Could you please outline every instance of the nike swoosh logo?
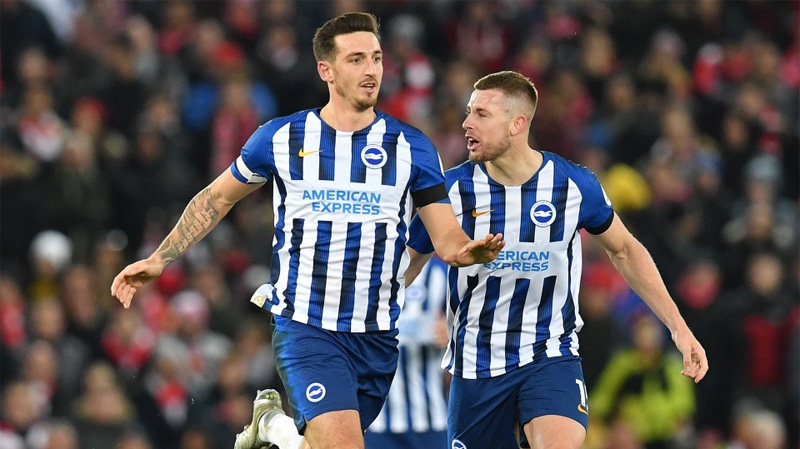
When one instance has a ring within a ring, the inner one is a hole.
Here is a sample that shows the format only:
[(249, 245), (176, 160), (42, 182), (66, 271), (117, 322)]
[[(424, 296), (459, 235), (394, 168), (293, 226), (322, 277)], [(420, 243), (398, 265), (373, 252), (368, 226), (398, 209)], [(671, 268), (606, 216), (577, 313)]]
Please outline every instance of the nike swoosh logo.
[(301, 158), (311, 154), (318, 153), (322, 151), (323, 150), (305, 151), (301, 148), (298, 154)]
[(588, 415), (588, 412), (580, 403), (577, 407), (578, 411), (587, 415)]
[(489, 213), (493, 211), (493, 209), (490, 209), (490, 210), (479, 212), (476, 210), (472, 210), (472, 217), (478, 217), (485, 214)]

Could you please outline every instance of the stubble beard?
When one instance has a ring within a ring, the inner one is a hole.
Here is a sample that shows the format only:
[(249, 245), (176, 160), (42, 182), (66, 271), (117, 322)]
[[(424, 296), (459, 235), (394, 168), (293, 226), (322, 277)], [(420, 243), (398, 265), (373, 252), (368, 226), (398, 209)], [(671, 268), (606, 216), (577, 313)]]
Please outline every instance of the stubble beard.
[(509, 137), (505, 137), (498, 144), (487, 148), (479, 153), (472, 151), (469, 152), (468, 157), (469, 161), (473, 163), (481, 163), (491, 161), (506, 152), (510, 147), (511, 141)]
[(371, 97), (364, 97), (360, 98), (354, 97), (348, 97), (342, 87), (338, 85), (335, 85), (335, 89), (338, 95), (346, 100), (355, 110), (359, 112), (363, 112), (368, 110), (376, 105), (378, 96), (376, 91), (375, 95)]

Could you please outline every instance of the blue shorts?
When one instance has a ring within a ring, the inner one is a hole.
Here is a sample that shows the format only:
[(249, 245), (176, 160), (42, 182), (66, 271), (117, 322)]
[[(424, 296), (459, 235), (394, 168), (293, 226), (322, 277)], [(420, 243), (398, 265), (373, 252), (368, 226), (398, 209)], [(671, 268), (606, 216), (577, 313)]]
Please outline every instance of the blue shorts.
[(297, 322), (280, 316), (273, 316), (273, 346), (279, 374), (285, 386), (297, 428), (302, 435), (308, 421), (326, 412), (344, 410), (357, 410), (360, 415), (362, 430), (366, 429), (379, 413), (387, 396), (397, 366), (398, 356), (397, 330), (371, 333), (357, 333), (335, 332)]
[(568, 417), (588, 427), (588, 406), (579, 357), (567, 356), (565, 357), (547, 358), (527, 364), (510, 372), (494, 378), (472, 379), (453, 377), (450, 389), (448, 420), (448, 441), (451, 448), (520, 448), (515, 432), (515, 423), (523, 425), (536, 417), (546, 415), (556, 415)]
[(409, 431), (405, 433), (390, 433), (392, 432), (379, 433), (367, 431), (364, 436), (366, 449), (401, 449), (418, 448), (443, 449), (447, 448), (447, 432), (444, 430), (438, 431), (432, 430), (424, 432), (417, 432)]

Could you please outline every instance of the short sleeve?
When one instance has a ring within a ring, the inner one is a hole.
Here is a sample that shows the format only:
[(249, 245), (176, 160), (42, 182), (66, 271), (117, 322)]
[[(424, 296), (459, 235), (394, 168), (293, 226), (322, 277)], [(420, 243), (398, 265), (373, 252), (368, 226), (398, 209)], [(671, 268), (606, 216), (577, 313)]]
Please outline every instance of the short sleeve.
[(410, 188), (415, 207), (422, 207), (428, 204), (440, 202), (450, 202), (444, 184), (444, 177), (441, 162), (433, 143), (423, 134), (417, 130), (406, 135), (411, 148), (412, 166), (412, 184)]
[(585, 229), (590, 233), (596, 235), (605, 232), (610, 226), (613, 220), (614, 214), (613, 208), (610, 200), (605, 192), (596, 176), (586, 168), (581, 168), (581, 174), (577, 180), (583, 199), (582, 200), (579, 218), (579, 226)]
[(232, 164), (230, 168), (233, 175), (241, 182), (251, 184), (263, 183), (271, 179), (274, 165), (274, 160), (272, 148), (272, 139), (275, 127), (272, 121), (259, 127), (250, 137), (243, 147), (239, 156)]
[(412, 220), (409, 229), (409, 240), (407, 245), (419, 253), (424, 254), (428, 254), (434, 252), (434, 247), (430, 237), (419, 215), (416, 215)]

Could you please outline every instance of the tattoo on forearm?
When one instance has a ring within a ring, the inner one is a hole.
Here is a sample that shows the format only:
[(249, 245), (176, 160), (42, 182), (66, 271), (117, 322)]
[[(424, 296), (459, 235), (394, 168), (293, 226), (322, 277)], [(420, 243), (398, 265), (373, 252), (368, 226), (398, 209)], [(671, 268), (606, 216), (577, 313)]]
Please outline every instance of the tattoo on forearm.
[(220, 213), (214, 206), (210, 193), (209, 188), (205, 188), (190, 201), (172, 232), (163, 241), (156, 252), (165, 264), (169, 264), (181, 256), (191, 246), (203, 238), (220, 219)]

